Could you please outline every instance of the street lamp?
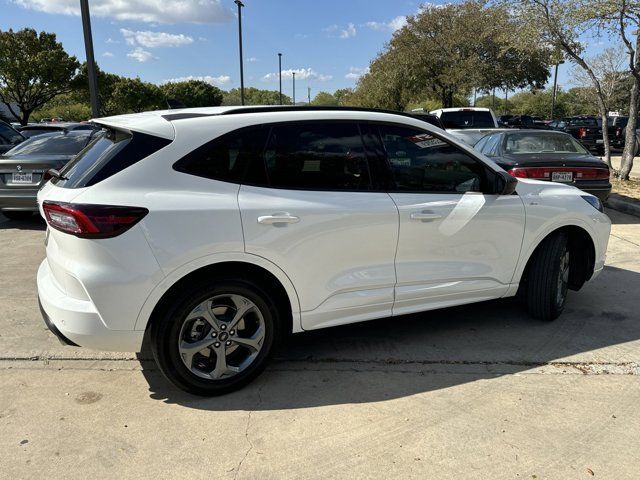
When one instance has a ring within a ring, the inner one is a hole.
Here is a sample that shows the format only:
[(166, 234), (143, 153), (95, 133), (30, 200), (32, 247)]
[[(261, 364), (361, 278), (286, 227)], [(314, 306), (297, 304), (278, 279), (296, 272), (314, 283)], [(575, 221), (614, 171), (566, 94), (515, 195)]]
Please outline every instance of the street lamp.
[(278, 53), (279, 61), (279, 101), (280, 105), (283, 105), (282, 94), (282, 53)]
[(87, 71), (89, 84), (90, 100), (92, 112), (92, 116), (96, 118), (100, 116), (100, 111), (98, 93), (97, 74), (95, 61), (90, 20), (90, 16), (88, 0), (80, 0), (81, 13), (87, 62)]
[(242, 34), (242, 27), (241, 10), (244, 5), (240, 0), (234, 0), (234, 2), (238, 7), (238, 22), (239, 44), (240, 68), (240, 87), (241, 105), (245, 105), (244, 94), (244, 87), (243, 64), (243, 57)]
[(296, 73), (294, 72), (292, 72), (293, 78), (293, 103), (294, 107), (296, 103), (295, 96), (295, 77)]
[(553, 120), (554, 118), (554, 113), (556, 100), (557, 88), (557, 83), (558, 69), (559, 65), (565, 63), (563, 60), (558, 61), (555, 66), (554, 81), (552, 97), (552, 101), (551, 114), (550, 119)]

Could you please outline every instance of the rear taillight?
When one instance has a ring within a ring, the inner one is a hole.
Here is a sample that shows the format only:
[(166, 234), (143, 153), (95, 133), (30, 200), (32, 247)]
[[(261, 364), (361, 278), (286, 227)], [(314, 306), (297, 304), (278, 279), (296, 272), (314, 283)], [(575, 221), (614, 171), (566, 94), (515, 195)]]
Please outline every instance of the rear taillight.
[(579, 129), (579, 138), (585, 138), (587, 135), (587, 128), (583, 127)]
[(117, 236), (129, 229), (137, 223), (148, 213), (147, 209), (138, 207), (95, 205), (73, 204), (44, 201), (43, 208), (47, 222), (54, 229), (82, 238), (109, 238)]
[(508, 173), (513, 176), (519, 178), (525, 178), (545, 180), (552, 180), (552, 172), (571, 172), (575, 180), (600, 180), (609, 179), (610, 173), (607, 167), (598, 168), (586, 167), (517, 167), (509, 170)]

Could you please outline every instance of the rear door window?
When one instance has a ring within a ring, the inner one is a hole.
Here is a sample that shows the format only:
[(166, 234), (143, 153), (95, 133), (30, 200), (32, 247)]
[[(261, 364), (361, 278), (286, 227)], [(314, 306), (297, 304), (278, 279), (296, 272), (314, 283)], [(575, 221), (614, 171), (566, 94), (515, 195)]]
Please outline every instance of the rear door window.
[(264, 159), (270, 186), (280, 188), (318, 190), (371, 190), (370, 175), (358, 126), (356, 122), (297, 122), (273, 126), (264, 155)]

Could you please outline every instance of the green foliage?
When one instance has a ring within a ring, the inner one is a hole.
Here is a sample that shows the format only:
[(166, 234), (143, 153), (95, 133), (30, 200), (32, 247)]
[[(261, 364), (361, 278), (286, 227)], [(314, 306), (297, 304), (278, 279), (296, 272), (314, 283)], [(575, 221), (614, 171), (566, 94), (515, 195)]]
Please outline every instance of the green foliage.
[(87, 102), (81, 102), (77, 100), (77, 94), (71, 93), (67, 93), (58, 96), (46, 104), (41, 108), (33, 112), (31, 119), (37, 122), (43, 119), (60, 118), (66, 121), (84, 121), (89, 120), (92, 116), (90, 107)]
[(551, 50), (541, 47), (540, 42), (521, 42), (519, 35), (513, 35), (519, 28), (518, 20), (510, 14), (510, 10), (490, 4), (483, 0), (468, 0), (462, 3), (450, 3), (437, 6), (426, 6), (415, 16), (408, 18), (407, 25), (396, 32), (384, 51), (371, 63), (369, 73), (360, 78), (351, 102), (365, 106), (403, 110), (412, 102), (438, 99), (441, 106), (454, 106), (456, 97), (466, 99), (474, 88), (486, 90), (496, 87), (505, 87), (511, 89), (542, 86), (548, 78)]
[(311, 103), (311, 105), (326, 106), (338, 106), (339, 102), (337, 98), (332, 94), (324, 91), (320, 91), (314, 98)]
[(141, 81), (138, 77), (134, 79), (121, 77), (113, 86), (112, 95), (105, 104), (105, 110), (112, 114), (133, 113), (165, 108), (166, 106), (164, 96), (159, 86), (150, 83)]
[(204, 81), (192, 80), (180, 82), (172, 82), (161, 85), (160, 88), (162, 93), (166, 99), (175, 99), (180, 101), (187, 107), (197, 107), (218, 106), (222, 103), (223, 97), (223, 92), (218, 88)]
[[(280, 105), (279, 95), (279, 91), (273, 90), (264, 90), (253, 87), (245, 87), (245, 105)], [(235, 88), (223, 94), (222, 105), (241, 105), (240, 92), (240, 88)], [(288, 105), (292, 104), (291, 98), (283, 94), (283, 104)]]
[(35, 30), (27, 28), (19, 31), (0, 31), (0, 101), (8, 105), (14, 101), (21, 109), (21, 116), (17, 112), (13, 112), (16, 118), (24, 125), (28, 122), (31, 113), (59, 95), (72, 89), (72, 80), (79, 65), (76, 58), (67, 54), (63, 48), (62, 44), (56, 41), (56, 35), (52, 33), (42, 32), (38, 34)]
[[(545, 90), (523, 91), (508, 97), (505, 110), (505, 96), (496, 95), (494, 112), (498, 115), (507, 114), (537, 116), (548, 119), (551, 113), (552, 97), (552, 89)], [(554, 113), (554, 117), (559, 118), (578, 115), (597, 115), (598, 107), (592, 90), (583, 88), (573, 88), (567, 91), (558, 88)], [(491, 95), (477, 97), (476, 106), (480, 107), (493, 108), (493, 100)]]

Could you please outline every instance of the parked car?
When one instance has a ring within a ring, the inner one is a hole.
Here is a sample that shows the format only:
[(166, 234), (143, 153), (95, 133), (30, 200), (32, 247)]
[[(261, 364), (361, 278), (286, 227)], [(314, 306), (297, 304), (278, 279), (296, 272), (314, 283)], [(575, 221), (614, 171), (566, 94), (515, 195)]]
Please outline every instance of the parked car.
[(470, 129), (493, 128), (498, 128), (497, 120), (493, 112), (489, 108), (471, 107), (463, 107), (459, 108), (447, 108), (439, 109), (428, 112), (440, 118), (446, 130), (459, 129)]
[[(629, 118), (628, 116), (616, 116), (614, 117), (610, 117), (608, 123), (610, 144), (613, 148), (620, 149), (624, 149), (626, 138), (626, 129)], [(638, 139), (640, 136), (640, 116), (636, 122), (636, 133)], [(638, 140), (636, 142), (635, 151), (635, 155), (638, 155), (640, 149)]]
[(23, 141), (26, 138), (22, 135), (10, 125), (0, 119), (0, 154), (4, 153), (17, 145)]
[(515, 115), (509, 114), (505, 114), (497, 117), (497, 123), (499, 127), (504, 127), (508, 126), (505, 124)]
[(61, 168), (91, 142), (95, 130), (77, 130), (68, 132), (62, 131), (43, 134), (27, 139), (0, 157), (0, 210), (7, 218), (17, 220), (28, 218), (38, 211), (36, 196), (39, 188), (47, 178), (47, 170)]
[(217, 107), (154, 112), (96, 119), (107, 131), (43, 186), (37, 197), (47, 223), (46, 256), (37, 273), (38, 293), (45, 322), (64, 343), (105, 350), (140, 351), (146, 331), (154, 357), (164, 375), (182, 390), (203, 395), (221, 394), (240, 388), (262, 372), (276, 345), (286, 334), (516, 295), (518, 290), (533, 317), (551, 321), (562, 313), (569, 288), (576, 290), (602, 270), (611, 225), (598, 199), (571, 186), (512, 177), (493, 162), (440, 129), (407, 114), (335, 107)]
[(83, 130), (87, 131), (96, 130), (95, 126), (89, 123), (77, 123), (56, 122), (52, 123), (31, 124), (20, 128), (20, 133), (27, 138), (44, 133), (47, 133), (67, 130), (65, 131)]
[(411, 112), (413, 116), (430, 124), (444, 130), (444, 126), (440, 119), (436, 116), (432, 114), (415, 110)]
[(542, 121), (539, 117), (534, 117), (527, 115), (515, 115), (506, 121), (505, 126), (512, 128), (539, 129), (549, 129), (548, 125)]
[(495, 131), (498, 127), (497, 119), (491, 110), (487, 108), (464, 107), (462, 108), (448, 108), (431, 111), (430, 113), (436, 116), (440, 119), (448, 133), (454, 136), (464, 143), (471, 147), (481, 138), (486, 135)]
[(580, 116), (558, 120), (554, 120), (548, 125), (551, 129), (568, 133), (578, 140), (588, 149), (595, 152), (599, 155), (604, 154), (604, 144), (602, 136), (602, 127), (599, 121), (596, 117)]
[(599, 158), (594, 156), (574, 138), (567, 133), (535, 130), (518, 130), (492, 134), (482, 138), (474, 148), (487, 156), (513, 176), (520, 178), (528, 178), (569, 184), (598, 197), (604, 202), (611, 192), (610, 171), (606, 163)]

